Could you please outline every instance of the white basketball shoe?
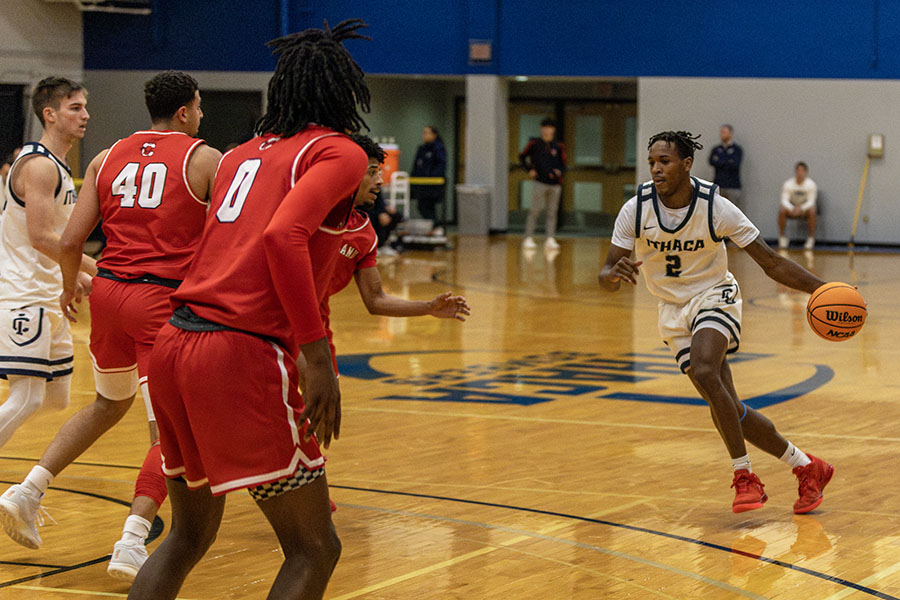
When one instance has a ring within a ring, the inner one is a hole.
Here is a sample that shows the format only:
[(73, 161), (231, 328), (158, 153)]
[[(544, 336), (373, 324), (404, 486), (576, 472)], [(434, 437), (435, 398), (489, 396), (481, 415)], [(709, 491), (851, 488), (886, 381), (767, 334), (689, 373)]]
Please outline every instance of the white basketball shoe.
[(36, 497), (21, 484), (16, 484), (7, 489), (0, 498), (0, 522), (6, 534), (13, 540), (21, 545), (31, 549), (38, 549), (41, 545), (42, 541), (37, 529), (38, 524), (43, 525), (45, 515), (49, 517), (40, 506), (41, 497)]
[(133, 581), (141, 567), (148, 558), (148, 554), (145, 545), (141, 543), (127, 542), (119, 541), (114, 545), (114, 549), (106, 572), (112, 577), (123, 580)]

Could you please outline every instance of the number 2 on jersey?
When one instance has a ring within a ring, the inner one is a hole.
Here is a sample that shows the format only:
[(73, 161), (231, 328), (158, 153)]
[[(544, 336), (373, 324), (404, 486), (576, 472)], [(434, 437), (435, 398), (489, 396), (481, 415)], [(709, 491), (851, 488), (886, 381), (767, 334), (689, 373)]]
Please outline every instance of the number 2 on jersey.
[(234, 222), (239, 216), (252, 186), (261, 164), (260, 158), (246, 160), (240, 164), (235, 173), (234, 177), (220, 206), (216, 213), (217, 218), (219, 222), (227, 223)]
[(679, 277), (681, 272), (681, 259), (679, 255), (666, 255), (665, 259), (666, 261), (666, 277)]
[(149, 209), (155, 209), (161, 204), (165, 183), (167, 168), (164, 163), (151, 163), (144, 166), (140, 179), (140, 185), (138, 186), (138, 175), (141, 164), (134, 162), (125, 165), (111, 183), (112, 196), (121, 196), (120, 207), (134, 207), (136, 198), (138, 207)]

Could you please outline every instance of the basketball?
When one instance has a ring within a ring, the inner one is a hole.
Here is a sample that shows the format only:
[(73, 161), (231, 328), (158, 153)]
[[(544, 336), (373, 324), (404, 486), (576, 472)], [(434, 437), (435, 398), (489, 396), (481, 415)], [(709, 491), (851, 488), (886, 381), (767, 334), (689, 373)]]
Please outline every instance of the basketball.
[(826, 340), (835, 341), (843, 341), (856, 335), (864, 325), (867, 315), (866, 302), (854, 286), (840, 282), (831, 282), (823, 285), (811, 294), (807, 307), (807, 316), (809, 324), (815, 333)]

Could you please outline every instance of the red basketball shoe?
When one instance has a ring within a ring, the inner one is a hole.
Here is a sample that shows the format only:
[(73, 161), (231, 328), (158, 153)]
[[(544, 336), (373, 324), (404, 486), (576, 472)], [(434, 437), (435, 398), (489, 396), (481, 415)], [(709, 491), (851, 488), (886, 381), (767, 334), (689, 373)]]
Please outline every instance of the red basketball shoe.
[(820, 505), (823, 500), (823, 490), (832, 477), (834, 470), (833, 466), (810, 454), (806, 454), (811, 461), (808, 465), (801, 467), (795, 467), (792, 471), (798, 479), (798, 489), (799, 497), (792, 507), (795, 514), (803, 514), (811, 511)]
[(732, 509), (734, 513), (738, 513), (761, 508), (768, 498), (764, 491), (764, 487), (757, 475), (752, 473), (745, 469), (741, 469), (734, 472), (734, 478), (731, 486), (736, 490)]

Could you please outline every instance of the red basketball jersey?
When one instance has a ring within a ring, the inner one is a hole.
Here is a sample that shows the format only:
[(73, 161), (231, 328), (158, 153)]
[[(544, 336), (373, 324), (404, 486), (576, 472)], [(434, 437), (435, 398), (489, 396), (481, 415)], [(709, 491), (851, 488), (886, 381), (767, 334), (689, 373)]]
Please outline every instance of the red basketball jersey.
[(321, 301), (320, 310), (328, 338), (334, 362), (335, 369), (337, 369), (335, 350), (333, 342), (333, 333), (330, 327), (330, 314), (329, 297), (343, 290), (353, 279), (355, 273), (362, 269), (376, 266), (377, 248), (377, 236), (368, 216), (358, 211), (354, 210), (348, 220), (345, 232), (341, 237), (341, 241), (335, 265), (325, 298)]
[(329, 287), (328, 296), (334, 295), (344, 289), (353, 279), (356, 272), (364, 268), (376, 266), (377, 252), (377, 236), (368, 216), (354, 209), (347, 224), (345, 232), (342, 237), (342, 242), (334, 272)]
[(179, 132), (167, 131), (139, 131), (115, 143), (109, 150), (98, 171), (96, 181), (103, 228), (107, 243), (97, 267), (108, 269), (121, 278), (133, 278), (147, 274), (170, 279), (183, 280), (200, 240), (206, 217), (206, 202), (192, 191), (187, 180), (187, 167), (191, 154), (203, 141)]
[(326, 335), (318, 307), (325, 296), (352, 202), (368, 163), (365, 152), (348, 137), (323, 127), (311, 126), (296, 135), (283, 139), (270, 134), (252, 139), (223, 156), (216, 177), (209, 214), (200, 247), (183, 284), (173, 296), (174, 307), (186, 304), (200, 317), (230, 327), (279, 340), (290, 353), (296, 355), (296, 345), (312, 342)]

